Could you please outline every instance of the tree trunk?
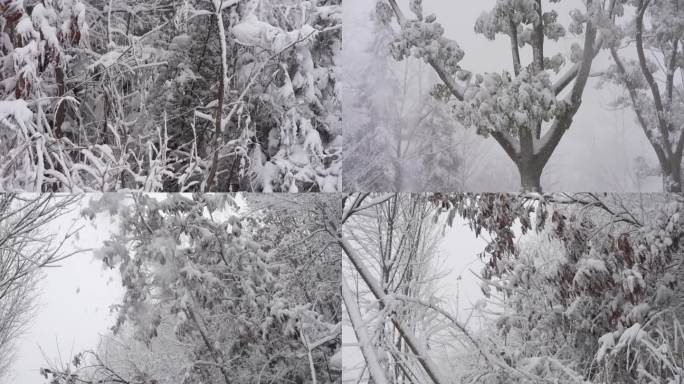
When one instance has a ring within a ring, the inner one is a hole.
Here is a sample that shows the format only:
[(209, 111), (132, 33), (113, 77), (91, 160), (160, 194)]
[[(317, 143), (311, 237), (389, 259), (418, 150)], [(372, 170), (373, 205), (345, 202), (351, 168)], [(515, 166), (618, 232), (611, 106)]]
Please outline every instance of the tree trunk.
[(227, 55), (225, 30), (220, 6), (214, 11), (219, 29), (219, 35), (221, 51), (221, 70), (219, 82), (218, 97), (218, 101), (215, 120), (215, 131), (213, 147), (214, 152), (211, 164), (205, 186), (204, 191), (213, 191), (215, 184), (219, 184), (216, 178), (219, 156), (219, 138), (223, 133), (222, 126), (224, 97), (225, 95), (225, 84), (227, 67), (226, 56)]
[[(684, 291), (681, 287), (677, 289), (677, 296), (676, 301), (677, 303), (675, 311), (676, 311), (678, 319), (684, 319)], [(677, 280), (680, 282), (684, 281), (684, 255), (679, 254), (678, 259), (679, 257), (679, 263), (676, 272), (677, 276)]]
[(682, 185), (681, 176), (682, 172), (681, 167), (681, 155), (678, 156), (674, 155), (672, 156), (670, 170), (671, 168), (671, 183), (669, 187), (669, 192), (680, 193), (682, 192)]
[(402, 192), (403, 191), (404, 183), (404, 174), (402, 166), (402, 163), (400, 159), (396, 159), (395, 162), (394, 166), (395, 170), (394, 183), (394, 191), (398, 192)]
[(541, 193), (542, 191), (540, 180), (543, 169), (543, 166), (539, 166), (531, 162), (525, 162), (521, 161), (516, 163), (519, 171), (521, 183), (521, 190), (524, 192), (536, 192)]
[(661, 160), (661, 169), (663, 173), (663, 187), (665, 192), (682, 193), (682, 181), (681, 175), (682, 171), (681, 166), (682, 156), (675, 153), (673, 155), (663, 162)]

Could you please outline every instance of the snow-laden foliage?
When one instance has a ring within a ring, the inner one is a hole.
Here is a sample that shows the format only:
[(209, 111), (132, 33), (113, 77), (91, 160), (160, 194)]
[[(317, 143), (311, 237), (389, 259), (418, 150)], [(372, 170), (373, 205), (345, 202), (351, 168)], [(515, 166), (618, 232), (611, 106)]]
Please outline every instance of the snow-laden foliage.
[(443, 27), (436, 21), (436, 16), (432, 15), (423, 20), (420, 12), (420, 8), (417, 8), (419, 20), (412, 20), (406, 23), (402, 28), (399, 34), (390, 45), (390, 51), (393, 57), (397, 60), (403, 60), (410, 56), (422, 59), (427, 62), (433, 61), (441, 64), (446, 69), (452, 72), (460, 71), (459, 62), (464, 58), (464, 53), (455, 41), (443, 37), (444, 31)]
[(613, 102), (618, 107), (629, 107), (635, 112), (638, 125), (642, 128), (657, 156), (663, 179), (664, 191), (682, 192), (682, 173), (681, 166), (684, 149), (684, 104), (682, 80), (684, 69), (684, 2), (680, 0), (668, 1), (628, 1), (629, 16), (616, 28), (611, 48), (613, 63), (604, 73), (603, 80), (618, 85), (624, 93)]
[(497, 74), (476, 75), (463, 97), (470, 102), (456, 103), (453, 111), (456, 117), (466, 126), (475, 127), (479, 133), (487, 134), (492, 130), (506, 132), (517, 136), (521, 130), (527, 129), (530, 120), (549, 122), (558, 116), (562, 110), (554, 95), (549, 74), (545, 72), (534, 74), (532, 70), (524, 69), (520, 75), (512, 79), (508, 74), (501, 75)]
[[(252, 138), (259, 145), (249, 148), (253, 172), (249, 175), (257, 190), (296, 192), (310, 189), (331, 192), (340, 189), (341, 115), (335, 83), (335, 54), (341, 47), (341, 0), (333, 0), (313, 2), (289, 0), (280, 5), (267, 5), (262, 2), (255, 2), (253, 13), (231, 28), (236, 42), (244, 47), (239, 52), (243, 68), (237, 72), (243, 83), (249, 82), (258, 63), (271, 61), (274, 54), (281, 58), (275, 68), (265, 68), (263, 84), (250, 93), (257, 101), (250, 119), (254, 124)], [(274, 112), (258, 111), (260, 106)]]
[[(80, 177), (80, 170), (72, 169), (73, 163), (72, 155), (78, 155), (79, 149), (72, 148), (71, 143), (61, 141), (64, 131), (66, 109), (79, 103), (66, 92), (67, 68), (73, 60), (75, 49), (85, 46), (88, 35), (88, 27), (85, 17), (85, 5), (79, 0), (39, 2), (27, 8), (22, 0), (3, 1), (0, 5), (0, 126), (2, 132), (0, 136), (0, 190), (36, 191), (53, 188), (56, 183), (70, 182)], [(87, 164), (89, 160), (83, 159), (83, 165)]]
[[(506, 343), (498, 347), (513, 367), (545, 380), (567, 383), (592, 382), (678, 383), (684, 371), (681, 349), (684, 345), (680, 332), (684, 304), (679, 278), (684, 271), (680, 240), (684, 235), (684, 223), (681, 218), (684, 203), (677, 195), (635, 196), (621, 195), (599, 196), (584, 194), (580, 195), (554, 195), (541, 197), (498, 195), (435, 197), (445, 208), (469, 221), (474, 229), (493, 235), (482, 255), (485, 265), (481, 273), (485, 294), (502, 307), (504, 312), (495, 316), (495, 328)], [(501, 380), (502, 372), (493, 371), (489, 381)], [(516, 382), (520, 379), (503, 371), (507, 381)], [(514, 238), (532, 228), (519, 244)]]
[[(229, 195), (171, 195), (160, 199), (147, 195), (106, 195), (92, 204), (83, 214), (89, 216), (109, 212), (118, 222), (119, 230), (95, 255), (106, 268), (117, 268), (125, 291), (122, 301), (116, 306), (117, 318), (112, 331), (136, 352), (122, 360), (121, 351), (114, 346), (92, 354), (75, 372), (85, 380), (98, 380), (113, 372), (132, 381), (137, 377), (162, 383), (256, 383), (268, 381), (279, 382), (326, 383), (338, 380), (340, 366), (334, 361), (340, 346), (341, 319), (339, 291), (340, 259), (339, 252), (325, 231), (319, 231), (339, 214), (339, 199), (334, 195), (294, 195), (285, 202), (276, 201), (273, 207), (267, 197), (247, 197), (241, 208)], [(50, 369), (46, 376), (65, 381), (64, 370)], [(172, 373), (167, 369), (168, 361), (159, 357), (168, 355), (173, 361)], [(102, 353), (108, 351), (117, 353), (108, 361)], [(300, 204), (311, 206), (310, 212), (298, 209)], [(94, 371), (88, 365), (91, 359), (99, 369)]]
[(5, 190), (55, 190), (236, 191), (334, 191), (340, 189), (340, 112), (334, 71), (341, 38), (341, 0), (217, 1), (195, 0), (95, 1), (63, 0), (30, 4), (15, 0), (0, 4), (1, 46), (0, 66), (2, 98), (0, 104), (1, 141), (0, 186)]
[[(421, 201), (425, 195), (381, 195), (355, 194), (346, 199), (342, 219), (344, 226), (339, 241), (349, 262), (342, 294), (370, 376), (367, 382), (402, 382), (447, 384), (454, 382), (505, 383), (680, 383), (684, 371), (682, 326), (684, 295), (680, 282), (684, 272), (682, 253), (684, 199), (675, 195), (558, 194), (554, 195), (467, 194), (433, 195), (429, 198), (438, 209), (434, 222), (446, 221), (447, 226), (468, 223), (472, 232), (487, 241), (481, 256), (481, 272), (473, 272), (481, 282), (484, 299), (456, 309), (471, 308), (465, 320), (448, 307), (454, 284), (442, 277), (443, 269), (431, 265), (436, 257), (420, 258), (421, 251), (399, 231), (415, 226), (412, 231), (428, 231), (424, 216), (413, 214), (407, 227), (400, 217), (391, 217), (394, 201)], [(422, 273), (407, 292), (393, 290), (391, 282), (405, 277), (401, 261), (384, 255), (409, 253)], [(440, 282), (445, 284), (445, 290), (422, 290)], [(425, 250), (436, 243), (423, 236)], [(418, 309), (418, 319), (405, 315)], [(478, 325), (467, 325), (471, 318), (478, 318)], [(398, 334), (401, 341), (383, 336)], [(396, 212), (406, 212), (408, 206), (402, 205)]]

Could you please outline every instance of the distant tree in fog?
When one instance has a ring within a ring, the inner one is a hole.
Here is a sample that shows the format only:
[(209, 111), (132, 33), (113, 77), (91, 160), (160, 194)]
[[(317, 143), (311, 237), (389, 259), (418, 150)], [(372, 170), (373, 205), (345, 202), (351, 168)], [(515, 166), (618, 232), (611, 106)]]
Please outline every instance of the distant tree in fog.
[(616, 36), (611, 42), (610, 50), (614, 63), (604, 74), (604, 80), (616, 83), (627, 93), (616, 100), (616, 105), (630, 107), (636, 114), (637, 122), (647, 137), (657, 156), (663, 179), (664, 190), (671, 192), (682, 192), (682, 155), (684, 151), (684, 85), (682, 81), (684, 62), (684, 1), (678, 0), (652, 1), (648, 0), (629, 1), (634, 11), (634, 15), (627, 23), (616, 30)]
[(446, 104), (430, 96), (433, 80), (432, 75), (421, 61), (413, 59), (397, 64), (391, 57), (389, 46), (394, 34), (387, 25), (374, 20), (372, 41), (366, 47), (363, 64), (367, 70), (359, 74), (350, 72), (353, 94), (352, 101), (344, 121), (347, 146), (345, 154), (344, 173), (348, 190), (383, 191), (466, 190), (466, 172), (462, 172), (465, 165), (463, 159), (468, 151), (459, 144), (468, 138), (460, 136), (455, 121), (451, 118)]

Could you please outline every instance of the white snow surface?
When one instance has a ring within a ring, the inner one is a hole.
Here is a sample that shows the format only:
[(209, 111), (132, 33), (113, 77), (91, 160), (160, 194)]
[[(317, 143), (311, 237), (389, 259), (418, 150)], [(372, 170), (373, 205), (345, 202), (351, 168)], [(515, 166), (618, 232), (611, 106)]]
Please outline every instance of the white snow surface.
[(18, 121), (24, 124), (30, 121), (33, 117), (33, 112), (29, 109), (27, 104), (25, 100), (20, 99), (18, 100), (4, 101), (0, 101), (0, 118), (4, 118), (10, 116), (14, 117)]

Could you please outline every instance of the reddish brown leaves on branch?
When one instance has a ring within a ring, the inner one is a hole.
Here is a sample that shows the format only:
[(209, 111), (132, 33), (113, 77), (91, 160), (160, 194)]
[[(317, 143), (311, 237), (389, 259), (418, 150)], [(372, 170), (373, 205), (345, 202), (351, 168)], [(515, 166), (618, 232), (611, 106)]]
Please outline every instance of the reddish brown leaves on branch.
[(78, 25), (78, 19), (77, 17), (72, 15), (71, 17), (70, 24), (70, 29), (69, 33), (67, 37), (68, 38), (68, 42), (72, 45), (77, 45), (80, 43), (81, 35), (80, 29)]
[(630, 268), (634, 265), (635, 262), (634, 251), (630, 243), (628, 234), (621, 234), (616, 243), (617, 247), (618, 255), (624, 262), (627, 267)]
[(18, 77), (15, 88), (15, 97), (18, 99), (28, 97), (32, 89), (30, 81), (21, 73)]

